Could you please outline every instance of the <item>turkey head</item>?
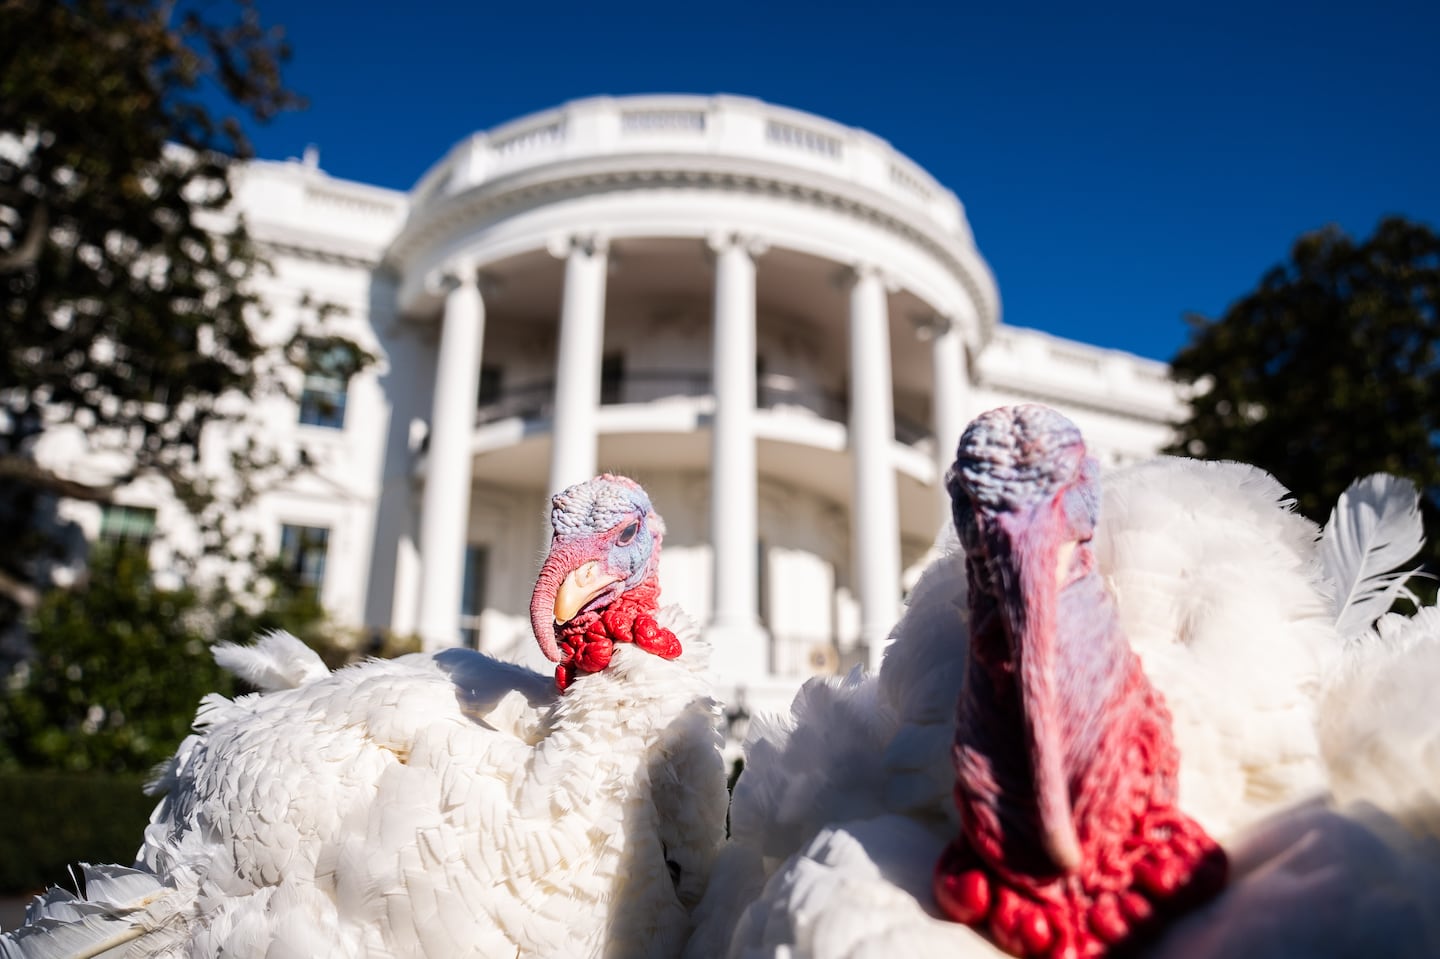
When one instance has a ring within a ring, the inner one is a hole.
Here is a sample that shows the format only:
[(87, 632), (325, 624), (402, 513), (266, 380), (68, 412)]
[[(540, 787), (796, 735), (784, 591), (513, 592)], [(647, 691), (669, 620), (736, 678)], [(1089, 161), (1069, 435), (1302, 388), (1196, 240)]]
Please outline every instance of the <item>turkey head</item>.
[(533, 632), (545, 656), (556, 664), (556, 683), (563, 692), (579, 675), (599, 672), (609, 664), (616, 643), (632, 643), (662, 658), (673, 659), (682, 652), (674, 633), (658, 625), (654, 617), (659, 605), (658, 562), (665, 526), (642, 487), (626, 477), (604, 474), (570, 487), (552, 498), (552, 544), (537, 578), (530, 607)]
[(1227, 863), (1220, 848), (1177, 807), (1178, 760), (1168, 711), (1120, 629), (1113, 600), (1097, 570), (1090, 543), (1098, 517), (1098, 469), (1074, 424), (1047, 407), (1028, 405), (990, 411), (967, 427), (947, 480), (956, 527), (966, 553), (970, 641), (953, 751), (961, 832), (938, 863), (933, 888), (943, 912), (986, 933), (1004, 950), (1018, 956), (1094, 956), (1138, 943), (1168, 917), (1212, 896), (1223, 884)]

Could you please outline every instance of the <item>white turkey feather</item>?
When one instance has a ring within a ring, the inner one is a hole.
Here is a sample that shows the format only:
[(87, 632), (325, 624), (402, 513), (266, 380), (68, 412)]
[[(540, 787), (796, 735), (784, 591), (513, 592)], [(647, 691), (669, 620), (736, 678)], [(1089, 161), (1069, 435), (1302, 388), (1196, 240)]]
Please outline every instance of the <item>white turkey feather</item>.
[(1240, 959), (1244, 957), (1303, 956), (1313, 959), (1367, 959), (1374, 956), (1427, 959), (1440, 953), (1440, 843), (1433, 837), (1410, 834), (1381, 810), (1364, 806), (1342, 808), (1316, 801), (1292, 808), (1256, 825), (1230, 843), (1231, 876), (1227, 887), (1216, 900), (1174, 923), (1145, 954), (1153, 959)]
[[(1426, 901), (1440, 866), (1432, 845), (1406, 848), (1394, 830), (1440, 810), (1440, 727), (1413, 700), (1440, 684), (1440, 638), (1430, 612), (1401, 624), (1382, 619), (1369, 634), (1347, 644), (1336, 626), (1335, 586), (1326, 578), (1318, 528), (1295, 512), (1289, 492), (1269, 474), (1248, 465), (1163, 458), (1106, 474), (1094, 549), (1126, 633), (1175, 719), (1182, 806), (1233, 849), (1236, 883), (1216, 909), (1255, 930), (1253, 939), (1216, 933), (1198, 917), (1165, 938), (1164, 956), (1273, 955), (1286, 951), (1257, 927), (1266, 901), (1290, 889), (1331, 891), (1370, 883), (1353, 918), (1380, 923), (1390, 901), (1403, 913)], [(877, 677), (849, 677), (845, 697), (801, 691), (788, 721), (761, 725), (748, 744), (730, 815), (742, 824), (719, 857), (735, 881), (716, 881), (702, 903), (688, 956), (891, 957), (902, 942), (920, 954), (999, 955), (974, 932), (937, 920), (929, 887), (935, 864), (955, 823), (951, 746), (967, 641), (966, 572), (953, 535), (913, 590)], [(1387, 538), (1413, 542), (1419, 516), (1379, 508)], [(766, 827), (791, 789), (812, 799), (813, 816), (789, 815)], [(1336, 536), (1334, 551), (1352, 553), (1377, 537)], [(868, 684), (875, 686), (873, 721), (854, 714)], [(1366, 548), (1363, 568), (1367, 579), (1380, 573), (1381, 551)], [(1383, 692), (1394, 709), (1368, 711), (1358, 704)], [(847, 777), (833, 767), (850, 770), (843, 800), (819, 794)], [(1394, 503), (1390, 495), (1346, 501), (1340, 515), (1362, 503)], [(1433, 935), (1407, 954), (1440, 953)], [(1398, 927), (1431, 936), (1432, 926), (1416, 920)], [(1363, 813), (1344, 805), (1357, 799), (1379, 806)], [(1360, 955), (1337, 949), (1315, 955)]]
[(0, 939), (5, 959), (82, 955), (99, 934), (133, 937), (127, 956), (665, 956), (679, 954), (724, 831), (726, 794), (715, 703), (709, 697), (708, 650), (693, 623), (673, 606), (656, 615), (682, 642), (684, 655), (669, 662), (633, 646), (617, 646), (608, 669), (579, 677), (559, 696), (553, 679), (460, 648), (373, 661), (314, 676), (288, 636), (266, 636), (254, 651), (228, 650), (218, 657), (271, 690), (236, 698), (206, 697), (195, 726), (155, 785), (163, 793), (131, 873), (118, 872), (87, 890), (94, 897), (126, 894), (129, 876), (146, 899), (138, 909), (88, 913), (52, 894), (55, 909), (70, 909), (71, 920), (47, 920)]
[(1343, 803), (1364, 802), (1381, 808), (1413, 831), (1440, 839), (1440, 714), (1434, 702), (1440, 686), (1440, 608), (1424, 607), (1411, 616), (1390, 613), (1381, 617), (1366, 633), (1349, 641), (1346, 655), (1326, 688), (1320, 711), (1319, 737), (1328, 761), (1331, 791)]
[(1103, 478), (1099, 525), (1094, 538), (1095, 559), (1115, 600), (1120, 624), (1152, 684), (1163, 694), (1172, 714), (1175, 741), (1181, 757), (1180, 790), (1184, 809), (1213, 835), (1225, 837), (1274, 810), (1324, 792), (1327, 774), (1316, 733), (1318, 699), (1325, 678), (1340, 654), (1330, 598), (1316, 548), (1319, 528), (1294, 511), (1290, 493), (1267, 472), (1245, 464), (1162, 458), (1109, 473)]
[(1418, 490), (1410, 480), (1385, 474), (1376, 474), (1355, 480), (1340, 497), (1325, 528), (1322, 548), (1326, 572), (1335, 589), (1335, 615), (1341, 637), (1357, 636), (1402, 597), (1410, 598), (1405, 583), (1414, 571), (1396, 571), (1401, 564), (1411, 560), (1423, 545), (1424, 537), (1420, 519)]
[(908, 817), (888, 815), (825, 827), (781, 870), (777, 872), (739, 921), (728, 952), (716, 954), (738, 959), (783, 955), (790, 959), (891, 959), (898, 955), (965, 957), (996, 957), (996, 948), (970, 928), (942, 919), (931, 903), (928, 879), (949, 837)]
[(0, 959), (51, 959), (119, 955), (145, 931), (130, 918), (169, 891), (155, 876), (147, 871), (113, 865), (94, 865), (82, 863), (78, 887), (86, 891), (83, 899), (63, 888), (54, 887), (28, 904), (24, 927), (0, 939)]
[(261, 691), (272, 691), (297, 687), (329, 675), (330, 671), (315, 651), (287, 632), (276, 630), (260, 636), (253, 644), (247, 646), (233, 643), (219, 643), (212, 647), (212, 653), (217, 663), (237, 677)]

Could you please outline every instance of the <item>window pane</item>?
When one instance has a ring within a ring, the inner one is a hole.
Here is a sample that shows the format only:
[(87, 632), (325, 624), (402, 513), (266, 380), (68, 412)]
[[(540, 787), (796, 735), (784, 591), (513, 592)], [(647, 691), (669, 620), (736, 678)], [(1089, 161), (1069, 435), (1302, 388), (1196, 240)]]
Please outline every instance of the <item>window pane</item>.
[(486, 574), (488, 563), (488, 546), (484, 544), (469, 544), (466, 548), (461, 610), (461, 616), (477, 616), (485, 609), (486, 595)]
[(331, 377), (309, 374), (300, 399), (299, 422), (303, 424), (336, 429), (343, 428), (347, 392), (344, 383)]
[(617, 404), (622, 401), (624, 382), (624, 355), (617, 353), (611, 353), (602, 355), (601, 378), (601, 402), (606, 405)]
[(477, 650), (480, 645), (480, 629), (481, 615), (486, 605), (486, 578), (489, 551), (487, 544), (470, 544), (466, 546), (464, 574), (459, 622), (463, 645)]
[(348, 380), (343, 372), (353, 360), (351, 351), (341, 346), (312, 356), (310, 370), (306, 373), (299, 406), (299, 423), (336, 429), (343, 428)]
[(298, 584), (319, 590), (323, 583), (328, 545), (329, 528), (292, 525), (282, 525), (280, 558), (283, 570), (293, 575)]
[(148, 545), (154, 536), (156, 512), (154, 509), (107, 504), (102, 509), (99, 539), (103, 542), (119, 545), (123, 544), (143, 546)]
[(501, 397), (503, 389), (503, 370), (499, 367), (491, 365), (482, 365), (480, 373), (478, 392), (478, 406), (486, 406), (498, 402)]

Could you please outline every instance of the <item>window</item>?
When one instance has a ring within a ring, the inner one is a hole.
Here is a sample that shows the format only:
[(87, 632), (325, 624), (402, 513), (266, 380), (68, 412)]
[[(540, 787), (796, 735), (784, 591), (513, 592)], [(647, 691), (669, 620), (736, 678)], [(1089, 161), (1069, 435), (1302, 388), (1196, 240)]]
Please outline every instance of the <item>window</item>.
[(329, 528), (284, 524), (281, 533), (280, 562), (282, 570), (293, 577), (297, 584), (319, 591), (323, 583), (328, 545)]
[(624, 382), (624, 358), (622, 353), (609, 353), (602, 356), (601, 373), (601, 404), (606, 405), (617, 404), (621, 402)]
[(336, 429), (343, 428), (349, 375), (355, 364), (354, 350), (337, 346), (314, 353), (306, 373), (299, 404), (299, 420), (300, 424)]
[(109, 504), (102, 507), (99, 541), (117, 547), (147, 547), (154, 537), (156, 514), (155, 509)]
[(481, 617), (486, 605), (486, 585), (489, 550), (486, 544), (468, 544), (465, 553), (465, 563), (461, 605), (459, 620), (463, 645), (472, 649), (480, 649), (480, 635)]
[(478, 406), (483, 407), (496, 403), (501, 399), (503, 387), (503, 371), (500, 367), (491, 365), (482, 365), (479, 378), (478, 395)]
[(756, 599), (757, 605), (756, 614), (761, 624), (769, 629), (770, 624), (770, 575), (769, 552), (766, 542), (762, 539), (757, 539), (756, 548), (756, 566), (757, 580)]

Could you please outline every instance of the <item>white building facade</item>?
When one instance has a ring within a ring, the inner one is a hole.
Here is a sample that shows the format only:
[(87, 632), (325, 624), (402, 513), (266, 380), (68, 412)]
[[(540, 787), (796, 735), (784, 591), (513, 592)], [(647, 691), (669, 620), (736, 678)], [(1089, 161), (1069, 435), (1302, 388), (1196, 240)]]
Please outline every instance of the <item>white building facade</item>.
[[(320, 406), (275, 398), (266, 412), (274, 435), (306, 452), (314, 473), (261, 500), (254, 521), (271, 549), (299, 556), (337, 619), (420, 637), (428, 648), (467, 642), (502, 656), (537, 662), (528, 627), (528, 594), (546, 544), (548, 494), (603, 470), (629, 475), (645, 485), (668, 525), (660, 574), (665, 601), (681, 603), (709, 632), (725, 689), (757, 708), (780, 708), (807, 676), (877, 661), (910, 579), (948, 514), (942, 480), (961, 429), (977, 412), (1009, 402), (1045, 401), (1074, 418), (1107, 466), (1154, 454), (1183, 410), (1164, 364), (1001, 325), (999, 295), (954, 194), (874, 135), (750, 98), (669, 96), (585, 99), (464, 139), (406, 194), (328, 177), (311, 162), (252, 163), (239, 174), (237, 206), (277, 269), (264, 288), (274, 337), (299, 320), (305, 296), (341, 305), (345, 330), (381, 359), (347, 383), (306, 382)], [(173, 517), (158, 491), (132, 488), (120, 502), (155, 509), (161, 533)]]

